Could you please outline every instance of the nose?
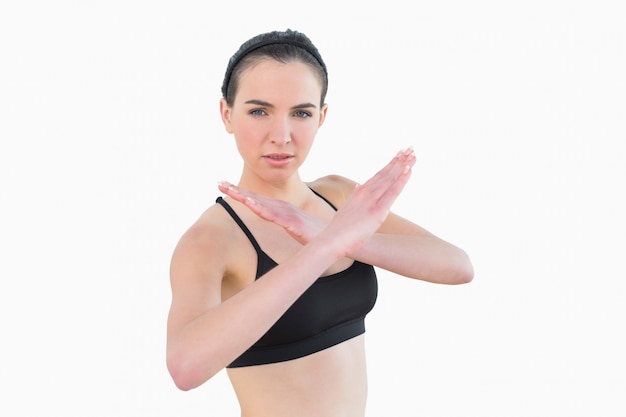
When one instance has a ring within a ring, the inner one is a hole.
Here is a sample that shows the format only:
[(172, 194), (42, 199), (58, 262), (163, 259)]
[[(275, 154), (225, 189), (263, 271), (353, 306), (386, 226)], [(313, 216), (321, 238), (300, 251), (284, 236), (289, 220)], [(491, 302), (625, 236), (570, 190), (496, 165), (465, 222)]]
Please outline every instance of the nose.
[(270, 135), (270, 140), (274, 143), (278, 145), (283, 145), (291, 141), (291, 132), (289, 120), (287, 117), (276, 117), (273, 121), (271, 128)]

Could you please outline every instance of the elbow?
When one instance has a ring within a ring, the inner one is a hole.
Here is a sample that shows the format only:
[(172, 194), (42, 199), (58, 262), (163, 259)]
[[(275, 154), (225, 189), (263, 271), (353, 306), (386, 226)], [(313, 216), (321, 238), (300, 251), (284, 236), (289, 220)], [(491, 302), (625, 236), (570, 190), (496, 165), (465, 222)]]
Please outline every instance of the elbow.
[(473, 280), (474, 276), (474, 269), (471, 261), (467, 253), (461, 250), (456, 270), (455, 284), (465, 284), (469, 283)]
[(206, 365), (202, 366), (191, 359), (191, 355), (187, 355), (179, 352), (167, 354), (167, 369), (176, 387), (182, 391), (189, 391), (201, 385), (213, 376), (217, 372), (206, 372)]
[(474, 270), (469, 256), (462, 250), (458, 249), (453, 256), (450, 256), (446, 261), (442, 269), (432, 275), (433, 279), (427, 279), (427, 281), (449, 285), (460, 285), (470, 283), (474, 277)]
[(170, 374), (173, 380), (175, 385), (179, 390), (184, 391), (189, 391), (197, 387), (197, 385), (193, 383), (191, 378), (185, 374), (180, 372), (174, 371), (170, 369)]
[(196, 381), (196, 378), (193, 371), (190, 367), (185, 365), (184, 361), (178, 360), (168, 357), (167, 363), (167, 367), (170, 374), (176, 387), (182, 391), (189, 391), (195, 388), (199, 385)]
[(471, 283), (474, 277), (473, 269), (470, 268), (469, 270), (465, 270), (459, 273), (458, 276), (457, 280), (457, 284), (466, 284)]

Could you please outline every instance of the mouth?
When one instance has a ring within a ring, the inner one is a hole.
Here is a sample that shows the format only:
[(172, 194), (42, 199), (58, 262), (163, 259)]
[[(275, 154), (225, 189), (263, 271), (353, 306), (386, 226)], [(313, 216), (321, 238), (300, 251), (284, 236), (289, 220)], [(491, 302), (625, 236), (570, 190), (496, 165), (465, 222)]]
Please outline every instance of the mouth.
[(293, 155), (289, 154), (284, 154), (280, 153), (282, 154), (269, 154), (262, 156), (265, 158), (273, 160), (278, 160), (276, 161), (291, 159), (293, 158)]
[(263, 155), (263, 159), (271, 166), (276, 167), (283, 167), (290, 164), (293, 159), (294, 159), (294, 155), (290, 154), (282, 153), (274, 153), (270, 154)]

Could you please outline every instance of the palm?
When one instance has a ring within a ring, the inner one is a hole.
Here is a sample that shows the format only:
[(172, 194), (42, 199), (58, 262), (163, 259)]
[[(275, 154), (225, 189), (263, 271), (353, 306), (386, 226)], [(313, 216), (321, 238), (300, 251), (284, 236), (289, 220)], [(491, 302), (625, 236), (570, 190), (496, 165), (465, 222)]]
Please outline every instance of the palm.
[(415, 162), (415, 157), (411, 149), (398, 154), (393, 160), (361, 186), (354, 189), (343, 206), (339, 209), (335, 217), (328, 227), (332, 230), (331, 234), (341, 240), (340, 244), (344, 249), (346, 255), (357, 249), (376, 231), (385, 220), (393, 203), (401, 192), (410, 177), (411, 169)]
[(219, 189), (227, 194), (232, 198), (243, 203), (259, 217), (283, 227), (294, 239), (303, 244), (305, 244), (321, 231), (325, 227), (325, 223), (319, 220), (292, 204), (284, 201), (268, 197), (228, 184), (220, 184)]

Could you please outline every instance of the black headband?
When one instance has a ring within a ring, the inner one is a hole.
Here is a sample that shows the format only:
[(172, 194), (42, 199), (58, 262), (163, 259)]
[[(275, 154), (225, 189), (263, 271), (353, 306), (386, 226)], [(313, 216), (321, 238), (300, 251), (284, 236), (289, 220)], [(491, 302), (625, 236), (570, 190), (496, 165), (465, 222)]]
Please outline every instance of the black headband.
[(295, 46), (305, 50), (316, 59), (321, 66), (327, 78), (328, 77), (327, 68), (322, 58), (317, 49), (313, 46), (294, 39), (270, 39), (251, 44), (245, 48), (241, 49), (230, 58), (223, 83), (222, 88), (222, 93), (224, 98), (227, 98), (227, 91), (233, 71), (239, 62), (248, 54), (255, 50), (265, 46), (279, 44), (287, 44)]

